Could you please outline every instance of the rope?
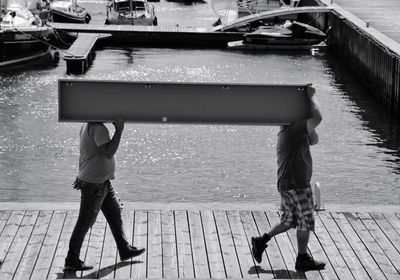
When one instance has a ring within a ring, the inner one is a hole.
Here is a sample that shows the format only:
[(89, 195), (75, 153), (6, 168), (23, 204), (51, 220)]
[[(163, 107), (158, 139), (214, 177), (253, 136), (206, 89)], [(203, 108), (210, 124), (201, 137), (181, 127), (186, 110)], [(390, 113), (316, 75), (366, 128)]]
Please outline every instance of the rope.
[[(66, 54), (72, 56), (74, 55), (70, 53), (65, 50), (62, 49), (46, 41), (34, 36), (31, 34), (20, 30), (16, 27), (13, 29), (23, 34), (27, 35), (33, 39), (34, 39), (43, 43), (55, 49), (56, 49), (64, 54)], [(60, 39), (53, 29), (53, 34), (64, 43), (63, 40)], [(48, 26), (47, 24), (46, 26)], [(66, 45), (68, 45), (67, 43)]]

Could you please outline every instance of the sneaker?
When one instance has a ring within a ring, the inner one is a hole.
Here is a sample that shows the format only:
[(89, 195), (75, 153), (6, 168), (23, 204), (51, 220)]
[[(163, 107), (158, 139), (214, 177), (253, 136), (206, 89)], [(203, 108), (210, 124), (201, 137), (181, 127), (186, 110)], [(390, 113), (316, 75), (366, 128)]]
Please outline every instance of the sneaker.
[(313, 259), (313, 257), (308, 254), (305, 254), (307, 255), (297, 257), (295, 266), (296, 270), (303, 271), (315, 270), (319, 270), (324, 269), (325, 265), (326, 265), (324, 262), (316, 261)]
[(262, 237), (253, 237), (251, 238), (252, 248), (252, 252), (254, 259), (258, 262), (256, 263), (261, 263), (262, 259), (262, 255), (264, 251), (268, 246), (264, 241)]
[(133, 246), (129, 245), (128, 246), (127, 251), (123, 252), (120, 252), (120, 255), (121, 261), (124, 261), (129, 259), (140, 255), (145, 252), (145, 249), (143, 248), (137, 248)]
[(93, 266), (87, 265), (85, 265), (85, 263), (79, 259), (75, 260), (68, 258), (65, 259), (65, 264), (64, 268), (65, 270), (82, 271), (93, 269)]

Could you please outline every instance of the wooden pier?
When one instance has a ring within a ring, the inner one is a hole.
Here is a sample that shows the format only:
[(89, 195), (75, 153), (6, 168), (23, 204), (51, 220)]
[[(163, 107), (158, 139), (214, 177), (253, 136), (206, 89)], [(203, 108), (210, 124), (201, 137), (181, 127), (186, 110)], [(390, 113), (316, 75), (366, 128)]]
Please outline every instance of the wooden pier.
[(84, 33), (79, 35), (79, 37), (75, 40), (73, 44), (68, 50), (64, 52), (63, 57), (66, 61), (67, 67), (67, 73), (74, 72), (83, 73), (87, 71), (92, 58), (92, 50), (98, 40), (106, 38), (112, 36), (109, 34)]
[(63, 271), (64, 259), (67, 253), (70, 235), (77, 218), (79, 203), (0, 203), (0, 257), (3, 261), (0, 271), (0, 279), (44, 279), (81, 278), (88, 279), (105, 278), (109, 279), (154, 278), (236, 278), (291, 279), (295, 278), (312, 279), (400, 279), (400, 207), (379, 206), (338, 205), (327, 206), (327, 210), (316, 213), (316, 231), (310, 236), (309, 251), (315, 258), (327, 262), (325, 270), (302, 273), (294, 270), (297, 246), (294, 230), (277, 236), (270, 242), (261, 264), (256, 264), (251, 254), (250, 238), (266, 231), (279, 220), (280, 214), (276, 205), (244, 204), (171, 204), (129, 203), (124, 206), (123, 218), (128, 239), (137, 246), (146, 248), (146, 253), (129, 261), (121, 262), (118, 256), (116, 246), (104, 216), (100, 214), (96, 223), (88, 233), (80, 255), (88, 263), (94, 265), (94, 269), (81, 273)]
[(176, 46), (217, 47), (226, 46), (227, 42), (238, 40), (242, 37), (243, 33), (237, 32), (214, 32), (211, 28), (195, 27), (165, 26), (149, 26), (127, 25), (88, 25), (65, 23), (51, 23), (51, 26), (58, 30), (68, 32), (78, 32), (81, 34), (85, 33), (112, 34), (112, 43), (120, 43), (139, 44), (147, 46), (151, 45), (162, 46)]

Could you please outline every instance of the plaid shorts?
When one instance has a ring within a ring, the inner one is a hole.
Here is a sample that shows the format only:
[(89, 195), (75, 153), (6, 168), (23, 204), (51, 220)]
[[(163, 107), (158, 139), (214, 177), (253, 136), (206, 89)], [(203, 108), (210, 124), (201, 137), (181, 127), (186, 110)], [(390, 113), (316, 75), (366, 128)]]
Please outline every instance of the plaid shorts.
[(311, 188), (307, 188), (305, 189), (289, 190), (281, 193), (282, 199), (282, 205), (283, 213), (281, 217), (281, 223), (293, 228), (304, 231), (314, 231), (315, 223), (314, 214), (314, 203), (313, 194)]

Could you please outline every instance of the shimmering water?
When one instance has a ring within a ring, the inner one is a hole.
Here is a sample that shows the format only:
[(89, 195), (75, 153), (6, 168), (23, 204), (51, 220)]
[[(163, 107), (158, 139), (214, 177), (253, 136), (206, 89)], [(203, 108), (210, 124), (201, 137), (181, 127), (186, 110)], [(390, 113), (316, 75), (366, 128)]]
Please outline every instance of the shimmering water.
[[(79, 78), (91, 79), (204, 82), (303, 83), (312, 82), (317, 89), (317, 95), (323, 109), (324, 119), (319, 128), (320, 144), (312, 148), (314, 163), (313, 181), (320, 181), (324, 202), (339, 203), (364, 203), (397, 204), (400, 198), (400, 127), (399, 122), (393, 121), (387, 113), (337, 58), (329, 54), (317, 54), (286, 52), (253, 53), (211, 49), (202, 50), (190, 49), (107, 47), (96, 50), (95, 59), (88, 72)], [(276, 189), (276, 143), (277, 127), (268, 126), (184, 125), (127, 124), (117, 156), (117, 178), (113, 183), (125, 200), (153, 202), (277, 202), (279, 198)], [(79, 199), (79, 193), (73, 190), (71, 185), (77, 172), (78, 156), (78, 134), (81, 123), (57, 123), (57, 79), (67, 77), (65, 63), (61, 59), (58, 63), (0, 73), (0, 201), (75, 201)], [(215, 20), (208, 3), (196, 3), (187, 6), (172, 2), (155, 3), (161, 25), (166, 14), (171, 26), (173, 14), (179, 24), (189, 25), (189, 19), (200, 17), (199, 21), (204, 27)], [(103, 18), (105, 14), (98, 12), (94, 17), (95, 22)], [(83, 2), (100, 10), (98, 2)]]

